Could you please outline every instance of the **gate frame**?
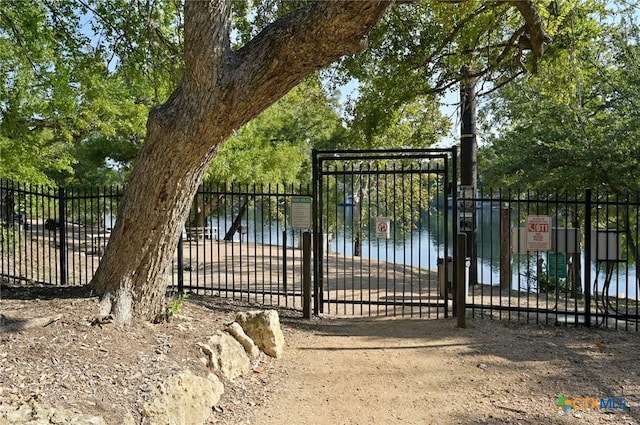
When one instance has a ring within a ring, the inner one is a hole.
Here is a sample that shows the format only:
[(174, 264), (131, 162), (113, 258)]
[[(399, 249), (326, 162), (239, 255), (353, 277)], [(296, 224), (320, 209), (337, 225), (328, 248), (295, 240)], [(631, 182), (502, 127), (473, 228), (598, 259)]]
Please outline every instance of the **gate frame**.
[[(324, 248), (322, 233), (323, 228), (322, 211), (323, 205), (321, 193), (325, 174), (322, 170), (323, 163), (329, 161), (342, 161), (352, 159), (444, 159), (445, 191), (445, 208), (447, 208), (448, 195), (452, 196), (452, 230), (450, 235), (448, 231), (448, 213), (444, 213), (444, 241), (445, 265), (449, 250), (449, 243), (451, 243), (451, 255), (454, 267), (452, 271), (453, 297), (453, 310), (456, 311), (456, 290), (458, 279), (458, 273), (456, 265), (458, 260), (457, 250), (458, 216), (458, 173), (457, 164), (458, 150), (457, 146), (448, 148), (415, 149), (417, 148), (401, 149), (367, 150), (346, 149), (342, 150), (324, 150), (312, 149), (312, 164), (313, 206), (312, 210), (313, 232), (313, 251), (314, 255), (313, 268), (313, 305), (314, 315), (318, 316), (324, 312), (324, 278), (323, 274)], [(444, 318), (448, 317), (448, 291), (445, 291)], [(448, 267), (444, 267), (444, 280), (448, 283)]]

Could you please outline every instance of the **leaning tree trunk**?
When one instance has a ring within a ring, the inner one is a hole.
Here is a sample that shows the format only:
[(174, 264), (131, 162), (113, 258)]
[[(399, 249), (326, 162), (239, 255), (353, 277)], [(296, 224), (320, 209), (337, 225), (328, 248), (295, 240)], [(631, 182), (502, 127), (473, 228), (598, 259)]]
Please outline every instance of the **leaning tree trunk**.
[[(101, 264), (93, 280), (97, 292), (101, 294), (101, 315), (111, 315), (120, 323), (128, 323), (134, 313), (148, 320), (159, 320), (164, 314), (164, 297), (172, 264), (172, 260), (185, 219), (189, 212), (190, 206), (211, 154), (190, 143), (163, 143), (167, 136), (172, 140), (179, 140), (180, 134), (190, 123), (184, 122), (172, 129), (157, 119), (150, 118), (147, 140), (137, 159), (135, 168), (118, 212), (118, 218)], [(200, 158), (200, 165), (194, 168), (192, 158)]]
[(165, 104), (152, 111), (149, 117), (145, 142), (138, 156), (118, 212), (118, 217), (104, 256), (92, 282), (101, 299), (101, 315), (111, 315), (117, 324), (127, 324), (134, 318), (157, 320), (164, 316), (165, 294), (173, 255), (192, 200), (207, 168), (222, 143), (238, 128), (285, 94), (309, 74), (329, 64), (343, 55), (360, 53), (366, 46), (366, 35), (392, 2), (388, 1), (319, 1), (303, 7), (273, 23), (238, 51), (232, 51), (230, 47), (231, 0), (185, 1), (185, 71), (180, 85)]
[(218, 208), (225, 199), (225, 196), (220, 194), (212, 194), (209, 199), (204, 199), (204, 196), (196, 196), (192, 203), (192, 204), (189, 216), (186, 222), (187, 227), (192, 227), (207, 226), (206, 221), (212, 211)]
[(240, 237), (242, 237), (242, 230), (241, 228), (242, 224), (242, 220), (248, 210), (249, 198), (250, 197), (246, 196), (242, 204), (238, 213), (233, 221), (232, 225), (226, 233), (223, 239), (225, 241), (233, 241), (234, 234), (240, 230)]

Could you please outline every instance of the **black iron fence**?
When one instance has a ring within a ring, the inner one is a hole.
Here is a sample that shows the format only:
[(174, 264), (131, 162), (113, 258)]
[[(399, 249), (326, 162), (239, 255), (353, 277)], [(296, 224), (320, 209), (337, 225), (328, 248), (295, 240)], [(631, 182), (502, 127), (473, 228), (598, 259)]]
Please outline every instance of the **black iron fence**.
[(35, 185), (24, 185), (0, 179), (0, 250), (2, 254), (2, 262), (0, 266), (0, 275), (4, 278), (16, 281), (55, 284), (83, 285), (89, 282), (98, 265), (113, 223), (122, 191), (121, 187), (87, 188), (65, 188), (53, 189)]
[[(350, 185), (332, 186), (334, 192), (324, 195), (323, 214), (332, 220), (333, 230), (323, 230), (315, 241), (325, 252), (323, 268), (327, 301), (348, 300), (340, 309), (327, 307), (328, 314), (405, 315), (425, 306), (426, 316), (447, 317), (452, 312), (453, 246), (446, 245), (448, 236), (453, 240), (459, 224), (464, 231), (469, 216), (473, 225), (468, 240), (473, 245), (466, 297), (466, 305), (470, 315), (533, 322), (595, 325), (638, 330), (640, 326), (640, 283), (637, 271), (640, 230), (639, 195), (619, 196), (601, 195), (589, 190), (575, 194), (543, 193), (480, 193), (457, 197), (443, 190), (435, 167), (423, 173), (414, 169), (395, 180), (393, 187), (420, 185), (425, 174), (426, 189), (408, 197), (386, 197), (396, 205), (382, 213), (373, 212), (373, 202), (365, 216), (355, 209)], [(290, 227), (293, 200), (312, 196), (311, 187), (257, 186), (204, 186), (199, 189), (173, 261), (172, 287), (212, 295), (231, 296), (268, 305), (302, 308), (302, 273), (301, 230)], [(115, 220), (122, 189), (118, 187), (52, 189), (0, 180), (0, 277), (3, 282), (81, 285), (89, 283), (100, 261)], [(396, 226), (395, 211), (417, 218), (409, 225)], [(390, 226), (389, 233), (380, 240), (375, 234), (380, 223)], [(378, 178), (367, 169), (365, 179)], [(373, 289), (387, 293), (373, 295)], [(348, 169), (347, 177), (357, 174)]]
[(466, 304), (474, 316), (488, 314), (494, 317), (536, 322), (599, 325), (637, 330), (640, 326), (638, 258), (638, 242), (640, 235), (639, 195), (603, 195), (586, 189), (583, 193), (570, 194), (550, 193), (529, 193), (519, 194), (505, 193), (477, 194), (473, 197), (459, 200), (460, 204), (471, 205), (476, 226), (475, 243), (477, 278), (471, 277)]
[[(266, 304), (301, 307), (302, 259), (300, 249), (301, 230), (294, 230), (288, 225), (292, 199), (304, 195), (309, 196), (311, 188), (277, 185), (202, 185), (198, 191), (173, 260), (172, 290), (187, 290), (214, 295), (233, 296)], [(59, 285), (84, 285), (90, 282), (99, 264), (117, 217), (117, 209), (122, 193), (121, 187), (52, 189), (0, 180), (0, 251), (2, 255), (0, 275), (5, 281)]]
[[(376, 150), (314, 151), (314, 177), (317, 205), (315, 234), (323, 234), (323, 240), (316, 243), (317, 256), (315, 274), (316, 311), (335, 314), (384, 315), (403, 315), (423, 317), (445, 317), (449, 314), (450, 294), (440, 287), (436, 271), (438, 258), (444, 258), (453, 248), (454, 223), (447, 211), (447, 194), (454, 182), (456, 154), (454, 149), (404, 149), (382, 151)], [(449, 270), (443, 269), (443, 279), (451, 276), (445, 276)]]
[(309, 198), (311, 188), (306, 186), (260, 185), (232, 185), (228, 187), (204, 185), (198, 190), (178, 248), (174, 263), (174, 287), (207, 294), (237, 297), (267, 305), (281, 305), (302, 309), (302, 229), (292, 229), (291, 222), (292, 204), (299, 198)]

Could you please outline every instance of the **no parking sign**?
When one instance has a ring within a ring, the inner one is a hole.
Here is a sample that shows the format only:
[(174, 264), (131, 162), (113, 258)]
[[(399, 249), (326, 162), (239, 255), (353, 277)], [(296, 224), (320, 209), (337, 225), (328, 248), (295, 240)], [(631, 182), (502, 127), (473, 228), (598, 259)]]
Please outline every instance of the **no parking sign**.
[(390, 239), (390, 218), (386, 217), (376, 217), (376, 237), (380, 239)]

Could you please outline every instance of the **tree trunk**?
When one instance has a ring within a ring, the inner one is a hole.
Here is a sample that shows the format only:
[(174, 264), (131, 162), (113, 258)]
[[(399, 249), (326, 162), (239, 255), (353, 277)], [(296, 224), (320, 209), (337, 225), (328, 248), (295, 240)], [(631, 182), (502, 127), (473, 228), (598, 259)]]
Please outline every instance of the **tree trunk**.
[(207, 226), (207, 219), (213, 210), (217, 209), (221, 203), (225, 199), (224, 195), (213, 194), (206, 200), (203, 195), (202, 197), (196, 196), (192, 203), (190, 214), (186, 223), (187, 227), (194, 227)]
[(235, 233), (240, 229), (240, 239), (242, 236), (242, 232), (241, 228), (242, 224), (242, 219), (246, 213), (248, 208), (249, 198), (248, 195), (241, 206), (239, 211), (230, 228), (226, 233), (224, 237), (224, 241), (232, 241)]
[(181, 83), (165, 104), (152, 111), (149, 117), (145, 142), (139, 153), (118, 212), (118, 218), (102, 261), (92, 282), (101, 299), (101, 316), (111, 315), (117, 324), (127, 324), (135, 318), (156, 321), (165, 316), (165, 293), (170, 275), (172, 258), (192, 201), (205, 172), (220, 146), (234, 131), (281, 97), (308, 75), (346, 54), (359, 54), (366, 46), (366, 35), (392, 2), (388, 1), (319, 1), (301, 8), (271, 24), (239, 50), (234, 52), (230, 48), (231, 0), (214, 0), (206, 2), (185, 1), (185, 72)]
[[(128, 323), (134, 314), (144, 319), (157, 321), (164, 316), (164, 298), (173, 255), (193, 198), (212, 155), (192, 143), (164, 143), (165, 136), (172, 140), (179, 140), (181, 131), (188, 126), (185, 121), (174, 130), (164, 125), (152, 125), (158, 121), (151, 115), (147, 139), (136, 161), (135, 167), (118, 212), (118, 217), (102, 262), (93, 280), (97, 292), (102, 295), (101, 315), (111, 315), (120, 323)], [(193, 158), (199, 158), (199, 166), (193, 167)]]

